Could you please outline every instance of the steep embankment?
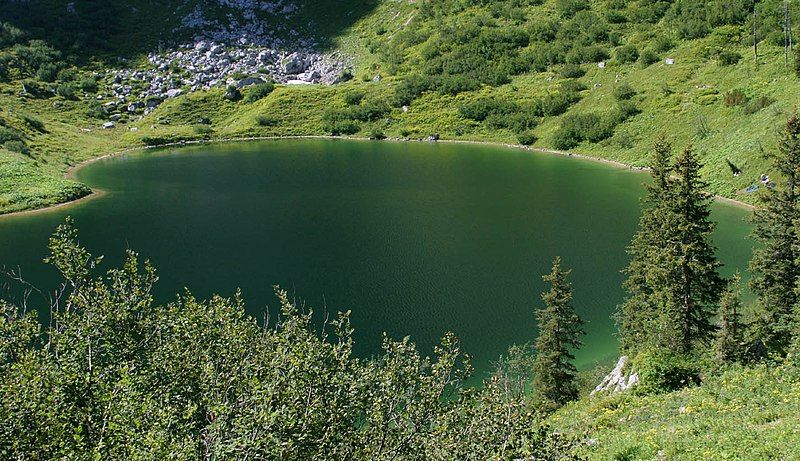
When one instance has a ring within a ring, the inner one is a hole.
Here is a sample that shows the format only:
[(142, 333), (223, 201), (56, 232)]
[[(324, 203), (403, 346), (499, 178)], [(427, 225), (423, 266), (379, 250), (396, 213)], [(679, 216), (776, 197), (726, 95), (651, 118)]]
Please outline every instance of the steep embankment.
[[(532, 144), (536, 147), (562, 149), (639, 166), (645, 165), (652, 138), (664, 131), (679, 148), (691, 142), (705, 159), (704, 173), (713, 192), (750, 203), (755, 197), (743, 191), (769, 173), (762, 155), (774, 148), (777, 129), (795, 106), (800, 83), (789, 63), (784, 65), (779, 1), (758, 2), (758, 63), (753, 56), (751, 3), (725, 2), (504, 1), (475, 6), (453, 1), (333, 2), (329, 1), (203, 2), (176, 1), (158, 8), (143, 0), (96, 10), (83, 3), (40, 0), (15, 4), (0, 17), (7, 25), (0, 42), (0, 125), (0, 213), (44, 206), (86, 194), (86, 188), (62, 178), (69, 165), (124, 148), (184, 140), (261, 136), (338, 134), (376, 137), (421, 138), (437, 133), (441, 138)], [(271, 77), (281, 81), (345, 81), (352, 75), (352, 80), (334, 85), (260, 85), (243, 87)], [(55, 50), (29, 44), (29, 39), (44, 38)], [(242, 86), (238, 94), (224, 89), (229, 84)], [(97, 15), (114, 15), (113, 21), (103, 23)]]

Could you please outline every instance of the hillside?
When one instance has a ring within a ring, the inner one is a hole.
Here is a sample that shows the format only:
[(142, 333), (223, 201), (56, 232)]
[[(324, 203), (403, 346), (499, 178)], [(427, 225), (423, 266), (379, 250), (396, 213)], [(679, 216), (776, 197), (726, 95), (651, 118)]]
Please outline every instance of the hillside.
[[(775, 129), (795, 106), (800, 83), (793, 69), (794, 56), (784, 65), (781, 1), (758, 2), (758, 63), (753, 59), (751, 2), (712, 2), (704, 9), (695, 2), (611, 1), (397, 2), (224, 2), (196, 4), (182, 0), (158, 4), (142, 0), (127, 3), (41, 1), (13, 2), (0, 16), (5, 25), (0, 46), (0, 116), (4, 125), (0, 153), (0, 211), (7, 212), (58, 203), (86, 193), (88, 189), (61, 178), (70, 165), (120, 149), (181, 140), (284, 135), (341, 135), (416, 138), (437, 134), (442, 138), (528, 144), (537, 148), (562, 149), (644, 167), (653, 137), (664, 130), (677, 146), (691, 142), (706, 162), (704, 173), (713, 192), (747, 202), (755, 199), (744, 191), (768, 171), (762, 156), (774, 148)], [(275, 79), (279, 82), (343, 81), (338, 85), (279, 84), (274, 92), (260, 84), (257, 96), (223, 98), (227, 83), (244, 85)], [(195, 64), (211, 68), (206, 80), (193, 79)], [(261, 56), (266, 64), (245, 65), (247, 60)], [(218, 42), (220, 59), (207, 50)], [(200, 64), (187, 58), (196, 47)], [(742, 171), (735, 177), (731, 165)]]

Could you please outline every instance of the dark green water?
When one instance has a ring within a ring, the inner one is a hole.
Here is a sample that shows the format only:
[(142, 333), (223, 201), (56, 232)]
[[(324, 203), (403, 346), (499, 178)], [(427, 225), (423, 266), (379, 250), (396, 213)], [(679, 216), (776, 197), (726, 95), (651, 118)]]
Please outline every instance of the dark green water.
[[(75, 217), (83, 242), (94, 254), (105, 254), (107, 263), (118, 263), (128, 246), (153, 261), (161, 276), (157, 296), (167, 301), (184, 286), (202, 298), (216, 292), (230, 296), (241, 286), (251, 312), (260, 317), (265, 307), (276, 307), (271, 286), (277, 283), (319, 310), (352, 310), (359, 354), (368, 355), (378, 350), (384, 330), (394, 337), (409, 335), (427, 352), (446, 330), (455, 332), (482, 371), (512, 344), (533, 340), (536, 332), (533, 310), (544, 287), (540, 277), (558, 254), (574, 270), (575, 306), (588, 322), (584, 348), (577, 354), (580, 366), (609, 358), (617, 351), (611, 314), (622, 298), (620, 271), (626, 263), (625, 249), (638, 221), (638, 202), (646, 175), (591, 162), (487, 146), (443, 144), (295, 140), (194, 147), (101, 160), (78, 172), (79, 179), (108, 193), (100, 198), (51, 212), (0, 218), (0, 265), (22, 267), (25, 277), (41, 286), (54, 287), (55, 273), (41, 262), (50, 232), (68, 215)], [(716, 240), (727, 275), (737, 268), (744, 270), (750, 255), (746, 210), (717, 204), (714, 218), (720, 222)]]

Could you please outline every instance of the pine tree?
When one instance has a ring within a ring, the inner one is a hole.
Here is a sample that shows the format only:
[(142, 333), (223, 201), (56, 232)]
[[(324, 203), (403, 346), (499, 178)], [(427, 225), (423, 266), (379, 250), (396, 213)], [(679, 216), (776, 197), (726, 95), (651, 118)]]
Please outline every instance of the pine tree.
[(561, 260), (558, 256), (554, 261), (551, 273), (542, 277), (551, 286), (550, 290), (542, 294), (541, 298), (545, 305), (536, 311), (539, 333), (535, 342), (536, 356), (534, 367), (534, 388), (539, 401), (546, 410), (553, 410), (578, 397), (576, 381), (577, 370), (571, 361), (575, 359), (572, 351), (582, 345), (578, 337), (584, 333), (582, 329), (583, 322), (572, 307), (572, 288), (567, 279), (571, 271), (564, 271), (561, 266)]
[(619, 309), (618, 318), (622, 350), (628, 352), (649, 348), (661, 348), (677, 353), (688, 353), (697, 341), (706, 341), (711, 339), (714, 328), (711, 317), (725, 283), (718, 273), (719, 263), (715, 257), (715, 250), (709, 239), (715, 227), (710, 220), (710, 195), (703, 191), (706, 186), (698, 174), (701, 166), (691, 147), (685, 149), (674, 165), (670, 166), (670, 146), (661, 136), (656, 143), (652, 171), (653, 183), (649, 185), (639, 228), (627, 250), (632, 259), (625, 272), (628, 276), (624, 286), (629, 294)]
[(770, 155), (773, 166), (781, 175), (780, 186), (761, 195), (761, 205), (754, 214), (754, 227), (753, 236), (758, 242), (750, 263), (751, 289), (757, 295), (761, 311), (758, 327), (760, 338), (771, 352), (785, 354), (793, 335), (794, 310), (798, 300), (797, 286), (800, 279), (800, 241), (796, 227), (800, 216), (800, 194), (796, 187), (800, 174), (800, 119), (796, 113), (788, 120), (776, 154)]
[(618, 307), (617, 320), (622, 351), (631, 352), (652, 339), (651, 323), (658, 315), (653, 298), (652, 280), (654, 276), (653, 256), (661, 251), (666, 242), (662, 230), (669, 215), (665, 207), (669, 203), (672, 186), (671, 146), (662, 135), (654, 144), (654, 155), (651, 161), (651, 171), (652, 183), (646, 186), (646, 196), (643, 202), (643, 208), (638, 230), (627, 249), (631, 260), (624, 272), (628, 277), (624, 283), (627, 293), (626, 300)]
[(721, 297), (718, 315), (719, 328), (715, 339), (714, 348), (715, 355), (718, 361), (722, 363), (729, 363), (737, 361), (741, 359), (744, 353), (744, 326), (741, 320), (740, 277), (737, 273), (730, 282), (727, 288)]
[(675, 278), (671, 286), (663, 287), (672, 292), (678, 306), (677, 317), (672, 319), (676, 327), (678, 343), (673, 346), (676, 352), (689, 352), (695, 341), (706, 342), (712, 338), (715, 328), (711, 320), (725, 285), (725, 281), (719, 274), (718, 270), (721, 265), (715, 255), (716, 250), (710, 240), (715, 227), (710, 218), (711, 195), (705, 191), (707, 184), (701, 179), (699, 171), (702, 165), (689, 145), (675, 162), (675, 172), (677, 176), (676, 188), (671, 207), (676, 217), (674, 229), (663, 229), (671, 236), (673, 245), (669, 245), (664, 249), (672, 249), (676, 264), (674, 268)]

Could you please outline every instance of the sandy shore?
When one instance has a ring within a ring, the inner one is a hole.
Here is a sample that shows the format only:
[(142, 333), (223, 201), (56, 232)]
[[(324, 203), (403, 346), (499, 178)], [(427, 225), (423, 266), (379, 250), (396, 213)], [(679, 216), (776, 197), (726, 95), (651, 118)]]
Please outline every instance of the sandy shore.
[[(226, 138), (203, 140), (184, 141), (154, 146), (130, 148), (107, 154), (81, 162), (69, 168), (64, 175), (67, 179), (74, 179), (79, 170), (91, 164), (101, 160), (122, 155), (156, 149), (185, 146), (224, 143), (288, 139), (320, 139), (362, 141), (370, 141), (370, 138), (358, 137), (340, 137), (316, 135), (309, 136), (280, 136), (260, 137)], [(639, 167), (613, 160), (576, 153), (499, 142), (460, 140), (438, 140), (439, 143), (480, 145), (501, 147), (525, 150), (531, 152), (573, 158), (585, 161), (591, 161), (633, 171), (648, 172), (649, 168)], [(84, 203), (90, 200), (104, 196), (106, 192), (98, 189), (92, 189), (91, 193), (78, 199), (46, 207), (28, 210), (23, 210), (0, 215), (0, 219), (6, 217), (44, 213)], [(728, 204), (752, 210), (756, 206), (727, 197), (715, 195), (715, 200)], [(413, 139), (399, 139), (389, 138), (388, 142), (430, 142), (425, 140)]]

